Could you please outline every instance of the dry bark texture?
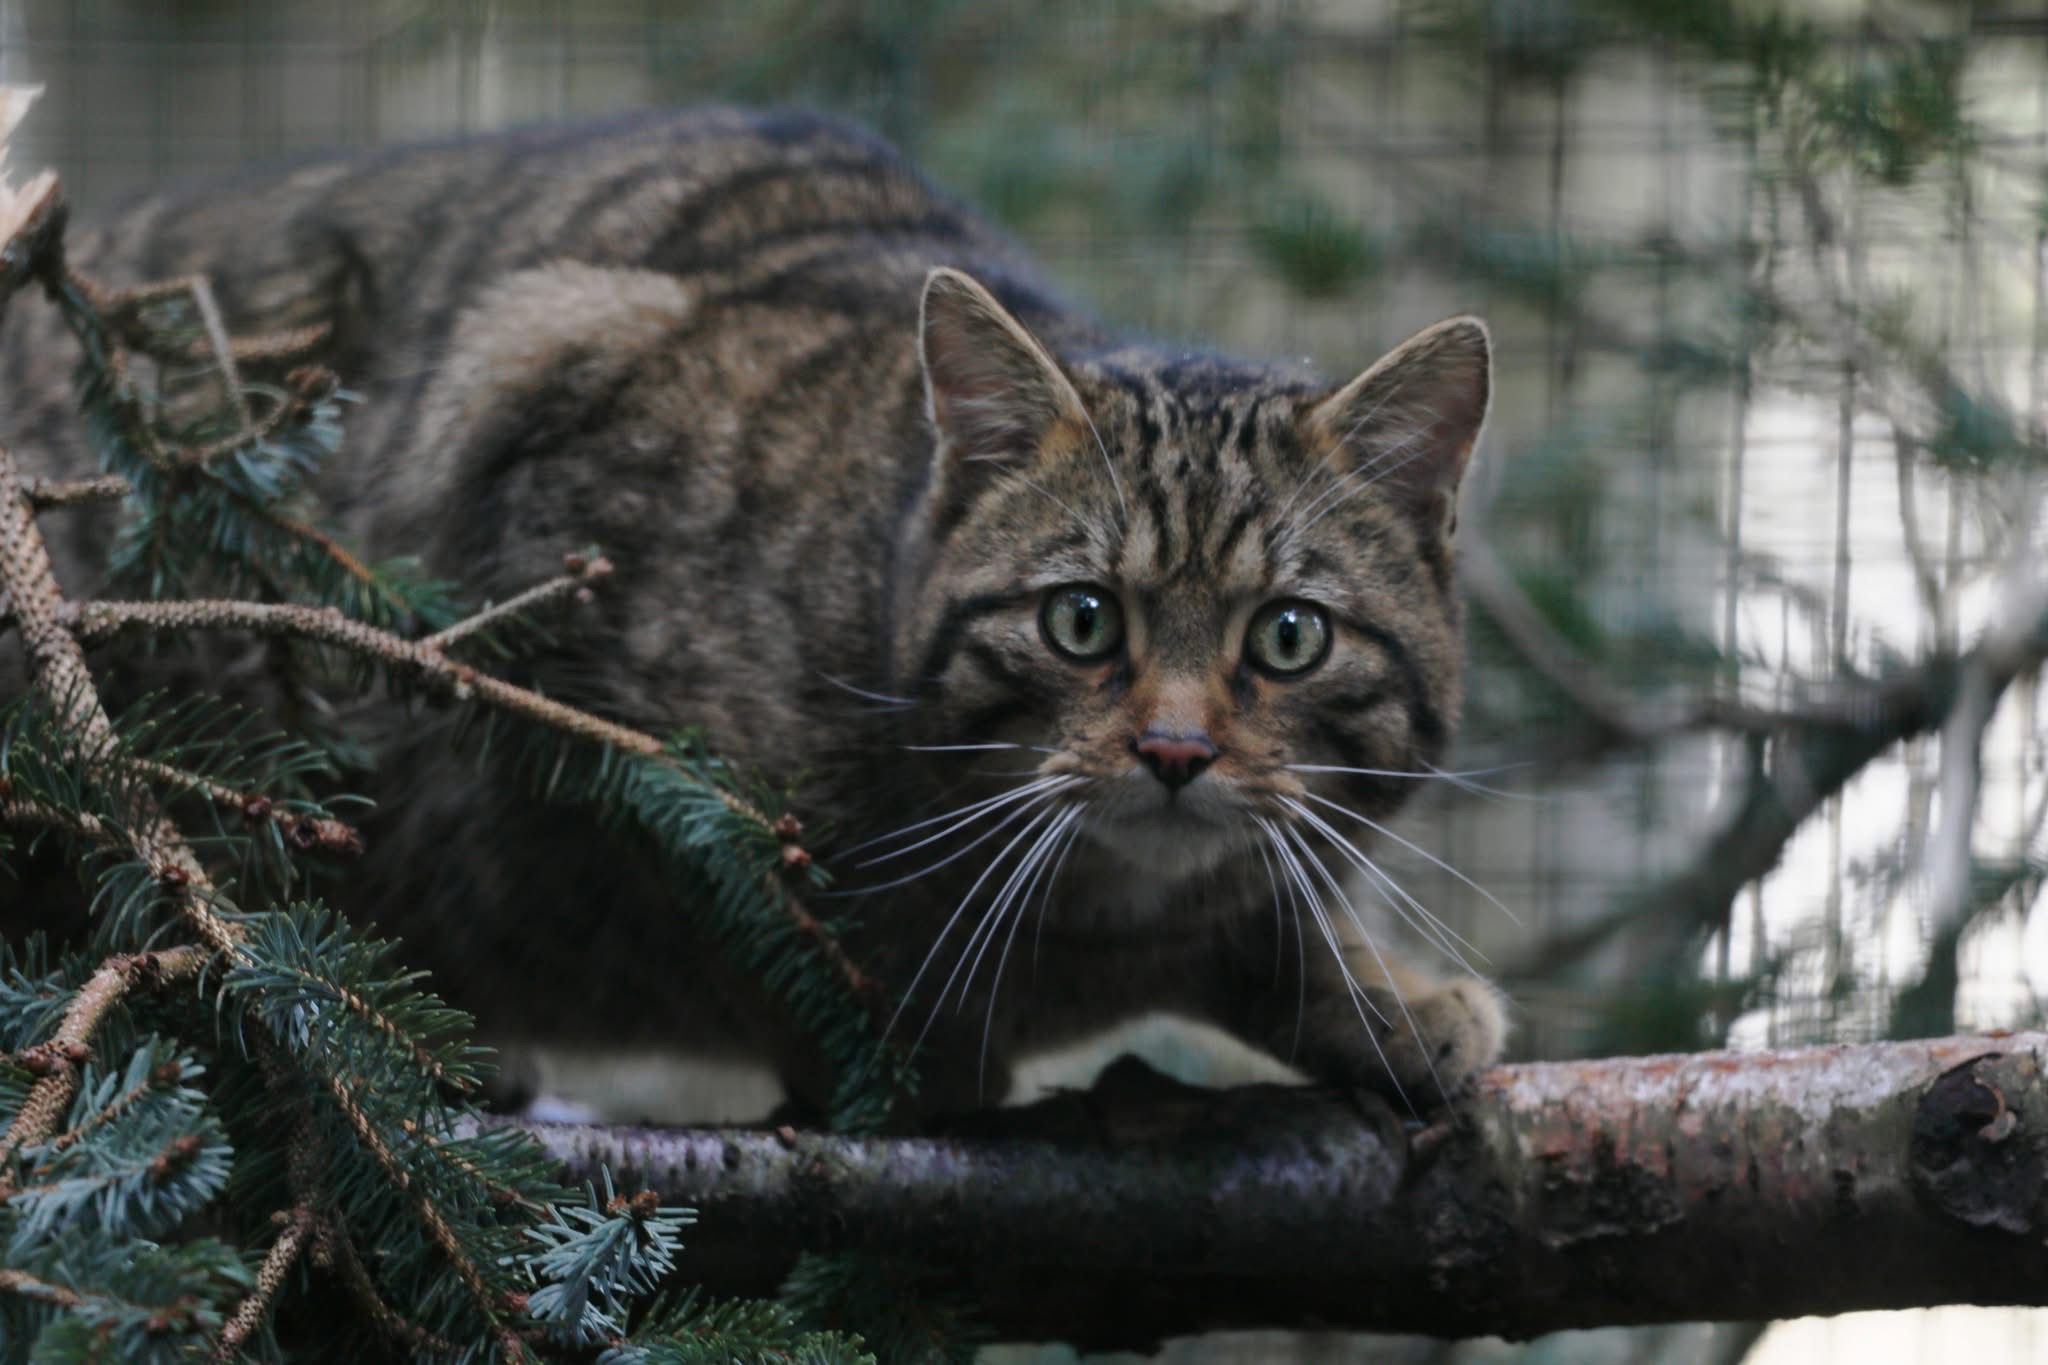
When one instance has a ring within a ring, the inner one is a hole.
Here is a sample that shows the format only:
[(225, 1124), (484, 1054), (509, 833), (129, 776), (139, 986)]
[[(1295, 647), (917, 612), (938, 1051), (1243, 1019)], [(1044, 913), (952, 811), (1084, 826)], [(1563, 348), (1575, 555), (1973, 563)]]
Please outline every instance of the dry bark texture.
[(1179, 1086), (1127, 1061), (1092, 1091), (978, 1117), (939, 1136), (876, 1140), (815, 1133), (537, 1126), (579, 1178), (605, 1163), (702, 1212), (684, 1272), (719, 1292), (762, 1292), (804, 1251), (857, 1250), (914, 1259), (957, 1286), (1004, 1339), (1066, 1340), (1089, 1348), (1143, 1347), (1166, 1337), (1229, 1327), (1314, 1325), (1428, 1334), (1525, 1336), (1568, 1327), (1771, 1317), (1947, 1303), (2047, 1305), (2048, 1033), (2018, 1033), (1750, 1054), (1724, 1053), (1503, 1067), (1484, 1074), (1452, 1115), (1428, 1126), (1406, 1123), (1377, 1099), (1276, 1086), (1210, 1093)]

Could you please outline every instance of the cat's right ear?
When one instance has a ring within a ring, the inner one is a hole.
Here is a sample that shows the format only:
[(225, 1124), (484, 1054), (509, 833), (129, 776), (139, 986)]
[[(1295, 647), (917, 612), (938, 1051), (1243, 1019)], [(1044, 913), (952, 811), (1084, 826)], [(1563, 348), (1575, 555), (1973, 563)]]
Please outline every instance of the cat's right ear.
[(920, 309), (920, 347), (930, 416), (940, 440), (941, 478), (958, 485), (962, 462), (982, 462), (997, 468), (1031, 463), (1064, 423), (1083, 431), (1088, 420), (1078, 393), (1055, 359), (985, 287), (962, 271), (940, 266), (927, 276)]

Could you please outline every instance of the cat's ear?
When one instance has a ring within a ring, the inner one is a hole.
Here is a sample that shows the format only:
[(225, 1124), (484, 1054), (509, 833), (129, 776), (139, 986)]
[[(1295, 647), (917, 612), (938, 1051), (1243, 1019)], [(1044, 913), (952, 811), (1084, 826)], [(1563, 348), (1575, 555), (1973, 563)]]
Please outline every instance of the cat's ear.
[(1032, 459), (1052, 431), (1063, 423), (1086, 424), (1085, 409), (1072, 383), (1044, 346), (978, 282), (959, 270), (939, 266), (930, 272), (923, 291), (920, 318), (920, 346), (930, 415), (945, 448), (947, 465), (973, 459), (1001, 464)]
[(1488, 331), (1479, 319), (1464, 315), (1436, 324), (1409, 339), (1341, 389), (1313, 405), (1303, 422), (1313, 448), (1360, 479), (1380, 484), (1408, 507), (1427, 529), (1446, 536), (1454, 529), (1457, 492), (1488, 410), (1491, 387), (1491, 349)]

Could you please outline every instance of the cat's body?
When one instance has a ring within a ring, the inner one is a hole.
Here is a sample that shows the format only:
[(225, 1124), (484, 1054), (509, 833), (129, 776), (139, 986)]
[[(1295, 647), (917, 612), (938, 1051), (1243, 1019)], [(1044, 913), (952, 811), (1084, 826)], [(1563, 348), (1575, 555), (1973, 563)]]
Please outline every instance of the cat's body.
[[(708, 111), (403, 149), (145, 203), (98, 232), (74, 231), (73, 260), (111, 285), (205, 272), (237, 332), (328, 323), (327, 362), (364, 398), (321, 488), (336, 525), (377, 556), (414, 552), (478, 597), (502, 599), (558, 571), (564, 552), (598, 544), (618, 569), (573, 627), (516, 673), (551, 694), (657, 733), (698, 725), (717, 754), (778, 779), (801, 779), (798, 815), (836, 834), (815, 849), (853, 890), (958, 859), (855, 904), (867, 929), (855, 948), (898, 991), (925, 972), (899, 1026), (913, 1033), (937, 1011), (934, 1103), (998, 1095), (1013, 1055), (1159, 1008), (1201, 1016), (1324, 1077), (1429, 1095), (1494, 1058), (1501, 1011), (1483, 982), (1430, 983), (1364, 947), (1341, 905), (1346, 862), (1310, 816), (1361, 831), (1317, 797), (1379, 819), (1417, 784), (1333, 767), (1425, 775), (1444, 747), (1458, 704), (1458, 613), (1450, 580), (1449, 507), (1487, 401), (1485, 334), (1470, 321), (1444, 324), (1342, 391), (1301, 374), (1119, 344), (1051, 295), (1007, 244), (865, 135), (824, 119)], [(819, 1080), (752, 985), (714, 967), (648, 859), (448, 750), (444, 725), (426, 722), (392, 740), (354, 912), (378, 919), (493, 1038), (769, 1049), (801, 1089)], [(81, 457), (58, 340), (44, 311), (6, 326), (7, 436), (28, 460), (75, 467)], [(936, 1002), (986, 912), (1000, 905), (960, 1010)], [(1305, 902), (1314, 894), (1366, 995), (1355, 1004)], [(968, 807), (1030, 781), (1040, 785), (970, 821)]]

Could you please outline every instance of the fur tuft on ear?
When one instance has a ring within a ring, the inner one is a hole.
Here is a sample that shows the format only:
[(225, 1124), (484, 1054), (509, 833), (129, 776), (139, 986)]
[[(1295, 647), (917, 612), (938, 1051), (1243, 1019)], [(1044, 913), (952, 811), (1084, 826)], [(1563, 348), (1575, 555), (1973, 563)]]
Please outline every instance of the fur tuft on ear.
[(985, 287), (962, 271), (940, 266), (927, 276), (920, 310), (920, 345), (930, 416), (941, 442), (941, 465), (954, 466), (967, 459), (1001, 464), (1033, 460), (1048, 435), (1062, 422), (1086, 423), (1085, 411), (1075, 388), (1053, 357)]
[(1455, 525), (1456, 494), (1487, 414), (1491, 389), (1491, 345), (1485, 325), (1476, 317), (1462, 316), (1443, 321), (1415, 335), (1336, 392), (1314, 404), (1302, 421), (1311, 446), (1361, 479), (1381, 483), (1401, 497), (1428, 530), (1448, 537)]

